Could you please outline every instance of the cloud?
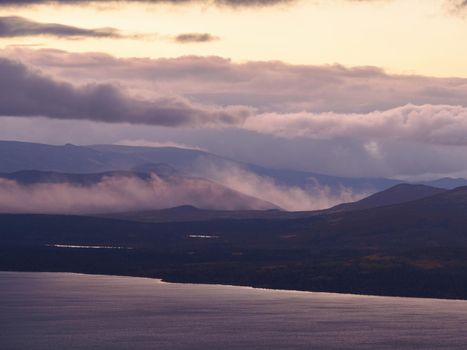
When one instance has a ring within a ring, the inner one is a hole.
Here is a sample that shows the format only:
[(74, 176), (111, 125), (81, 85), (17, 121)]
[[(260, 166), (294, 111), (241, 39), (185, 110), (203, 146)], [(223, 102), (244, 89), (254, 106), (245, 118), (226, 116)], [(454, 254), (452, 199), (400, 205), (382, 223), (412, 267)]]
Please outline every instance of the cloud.
[(81, 119), (114, 123), (118, 122), (168, 126), (201, 126), (238, 124), (253, 111), (248, 108), (235, 106), (219, 107), (196, 104), (178, 96), (165, 95), (161, 96), (154, 96), (150, 99), (141, 99), (130, 96), (121, 89), (111, 84), (99, 84), (95, 83), (77, 87), (69, 83), (57, 81), (10, 59), (0, 58), (0, 75), (2, 79), (0, 83), (0, 115), (7, 116), (23, 116), (27, 117), (38, 116), (61, 119)]
[[(195, 146), (236, 159), (279, 168), (290, 168), (350, 176), (409, 176), (425, 174), (465, 175), (467, 158), (465, 150), (467, 78), (442, 78), (389, 74), (375, 67), (359, 67), (292, 65), (279, 62), (254, 62), (236, 63), (220, 57), (187, 57), (160, 59), (117, 58), (101, 53), (73, 53), (55, 50), (34, 50), (23, 48), (11, 48), (0, 52), (1, 56), (11, 58), (0, 62), (0, 116), (14, 115), (22, 118), (1, 118), (1, 138), (60, 143), (114, 143), (122, 140), (165, 141)], [(110, 97), (99, 97), (99, 90), (111, 90)], [(14, 63), (11, 57), (20, 57), (25, 64)], [(23, 117), (40, 115), (55, 119)], [(226, 121), (220, 116), (229, 115)]]
[(332, 188), (317, 183), (310, 179), (311, 184), (305, 188), (294, 186), (290, 186), (276, 183), (275, 179), (265, 176), (260, 176), (240, 167), (228, 164), (218, 165), (208, 161), (200, 161), (200, 170), (204, 176), (225, 186), (253, 197), (275, 204), (284, 209), (291, 211), (318, 210), (328, 208), (344, 202), (352, 202), (366, 197), (369, 193), (367, 192), (355, 193), (349, 188), (342, 186), (339, 188)]
[(377, 110), (386, 110), (409, 104), (458, 105), (467, 107), (467, 78), (440, 78), (425, 76), (389, 74), (377, 67), (346, 67), (339, 65), (294, 65), (276, 61), (235, 63), (228, 59), (217, 57), (200, 57), (190, 56), (175, 58), (149, 59), (145, 58), (118, 58), (102, 53), (74, 53), (48, 49), (36, 50), (24, 48), (10, 48), (0, 52), (0, 56), (19, 57), (26, 63), (60, 79), (84, 83), (99, 81), (113, 81), (136, 93), (149, 97), (170, 91), (205, 104), (224, 105), (249, 105), (262, 112), (293, 113), (305, 111), (315, 113), (325, 112), (346, 113), (368, 113)]
[[(364, 140), (398, 140), (431, 144), (463, 146), (467, 146), (467, 108), (459, 106), (439, 105), (408, 105), (384, 111), (378, 111), (365, 114), (346, 114), (328, 113), (316, 114), (310, 113), (282, 114), (272, 113), (259, 115), (246, 120), (244, 128), (262, 133), (291, 138), (302, 137), (320, 139), (331, 139), (348, 138)], [(375, 143), (369, 143), (366, 147), (373, 156), (380, 154)]]
[[(159, 4), (167, 4), (177, 6), (183, 6), (195, 4), (199, 4), (203, 6), (211, 6), (224, 7), (236, 9), (243, 8), (263, 8), (298, 3), (304, 0), (0, 0), (0, 7), (20, 7), (44, 5), (53, 5), (82, 6), (106, 4), (111, 5), (137, 3), (158, 5)], [(467, 0), (444, 0), (444, 5), (448, 8), (451, 13), (459, 13), (464, 11), (467, 6)], [(356, 4), (369, 3), (381, 3), (394, 1), (396, 0), (335, 0), (344, 3), (352, 3)], [(315, 0), (316, 4), (320, 2), (324, 3), (326, 1), (320, 0)]]
[(153, 174), (151, 181), (144, 181), (136, 177), (110, 176), (95, 184), (88, 186), (81, 186), (68, 183), (42, 183), (30, 185), (21, 185), (14, 181), (0, 178), (0, 213), (56, 213), (79, 214), (99, 213), (159, 209), (187, 205), (192, 205), (200, 208), (211, 209), (239, 210), (244, 209), (270, 209), (274, 206), (259, 200), (236, 193), (211, 182), (194, 179), (179, 179), (175, 181), (168, 181)]
[(183, 33), (185, 34), (180, 34), (175, 37), (174, 40), (175, 42), (183, 44), (194, 43), (201, 43), (214, 41), (219, 40), (219, 38), (208, 33)]
[(453, 11), (462, 11), (466, 9), (467, 7), (467, 1), (465, 0), (446, 0), (446, 3), (451, 7), (449, 8)]
[(243, 6), (252, 6), (256, 7), (263, 6), (268, 6), (280, 4), (285, 4), (289, 3), (296, 2), (296, 0), (214, 0), (214, 3), (219, 4), (238, 7)]
[[(232, 126), (280, 137), (298, 137), (318, 139), (332, 139), (347, 138), (367, 141), (390, 140), (401, 140), (428, 144), (451, 145), (467, 145), (467, 107), (460, 105), (409, 104), (393, 108), (354, 114), (351, 109), (347, 113), (327, 112), (256, 112), (254, 107), (229, 105), (221, 107), (205, 103), (196, 103), (177, 95), (152, 95), (145, 98), (136, 98), (114, 84), (104, 83), (91, 83), (77, 87), (72, 84), (55, 80), (12, 60), (0, 58), (0, 75), (4, 78), (0, 83), (0, 115), (29, 117), (38, 116), (60, 119), (81, 119), (112, 123), (127, 123), (179, 127), (221, 127)], [(343, 70), (359, 81), (359, 75), (372, 76), (375, 72)], [(227, 80), (236, 80), (229, 76)], [(213, 77), (214, 82), (219, 78)]]
[(133, 1), (125, 0), (0, 0), (0, 6), (20, 6), (43, 5), (78, 5), (97, 4), (108, 3), (112, 4), (137, 2), (151, 4), (164, 4), (181, 5), (193, 3), (199, 3), (205, 5), (212, 5), (234, 7), (265, 7), (291, 3), (298, 0), (131, 0)]
[(139, 147), (151, 147), (155, 148), (164, 147), (170, 147), (183, 149), (200, 150), (204, 150), (197, 146), (189, 145), (182, 143), (175, 142), (171, 141), (151, 141), (143, 139), (126, 139), (124, 140), (120, 140), (114, 143), (115, 145), (119, 145)]
[(121, 36), (117, 30), (113, 28), (87, 29), (72, 26), (53, 23), (41, 23), (32, 21), (22, 17), (14, 16), (4, 16), (0, 18), (0, 37), (12, 37), (35, 36), (39, 35), (48, 36), (52, 36), (64, 38), (82, 38), (86, 37), (97, 38), (120, 38)]
[(205, 162), (205, 174), (209, 175), (215, 182), (194, 178), (184, 178), (178, 177), (166, 179), (153, 174), (149, 180), (143, 180), (137, 177), (117, 175), (103, 177), (101, 181), (87, 185), (81, 185), (70, 183), (37, 183), (25, 185), (9, 179), (0, 178), (0, 213), (39, 213), (84, 214), (163, 209), (184, 205), (192, 205), (199, 208), (221, 210), (265, 210), (280, 207), (291, 211), (324, 209), (345, 202), (355, 201), (368, 195), (368, 193), (354, 193), (351, 189), (343, 187), (335, 189), (317, 184), (304, 188), (277, 184), (272, 178), (258, 175), (236, 166), (218, 166)]

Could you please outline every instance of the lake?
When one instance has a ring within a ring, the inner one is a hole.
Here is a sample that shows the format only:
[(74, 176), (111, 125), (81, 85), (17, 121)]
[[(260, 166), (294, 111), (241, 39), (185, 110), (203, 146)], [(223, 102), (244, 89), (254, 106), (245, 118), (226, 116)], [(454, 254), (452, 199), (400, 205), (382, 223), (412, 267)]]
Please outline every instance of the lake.
[(242, 287), (164, 283), (153, 279), (62, 273), (0, 272), (0, 349), (206, 349), (210, 350), (227, 349), (467, 349), (467, 302), (463, 301), (342, 295), (335, 294), (264, 290)]

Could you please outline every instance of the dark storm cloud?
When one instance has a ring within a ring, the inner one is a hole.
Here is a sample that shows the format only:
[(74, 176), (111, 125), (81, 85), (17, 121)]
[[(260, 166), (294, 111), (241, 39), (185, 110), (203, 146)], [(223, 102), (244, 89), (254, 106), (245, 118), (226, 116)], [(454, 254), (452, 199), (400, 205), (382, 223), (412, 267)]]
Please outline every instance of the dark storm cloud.
[(175, 42), (184, 44), (187, 43), (201, 43), (214, 41), (219, 39), (219, 38), (208, 33), (186, 33), (178, 35), (174, 38)]
[(107, 84), (90, 84), (80, 87), (76, 87), (68, 83), (56, 81), (37, 72), (29, 69), (23, 64), (4, 58), (0, 58), (0, 115), (7, 116), (41, 116), (60, 119), (83, 119), (106, 122), (121, 122), (168, 126), (193, 126), (215, 124), (234, 124), (241, 123), (252, 111), (243, 107), (229, 107), (221, 108), (194, 104), (187, 100), (176, 96), (158, 96), (149, 100), (133, 98), (113, 85)]
[(109, 37), (116, 38), (121, 37), (117, 30), (113, 28), (87, 29), (54, 23), (41, 23), (29, 20), (25, 18), (16, 16), (4, 16), (0, 18), (0, 37), (17, 37), (42, 35), (59, 37), (70, 38), (95, 37), (93, 38)]

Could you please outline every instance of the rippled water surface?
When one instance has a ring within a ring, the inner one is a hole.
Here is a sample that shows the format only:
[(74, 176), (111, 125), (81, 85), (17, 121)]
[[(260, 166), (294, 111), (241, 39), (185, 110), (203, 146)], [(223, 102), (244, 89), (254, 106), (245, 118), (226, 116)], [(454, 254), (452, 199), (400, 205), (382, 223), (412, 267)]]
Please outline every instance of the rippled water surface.
[(0, 349), (206, 349), (210, 350), (223, 349), (467, 349), (467, 302), (418, 299), (374, 297), (262, 290), (238, 287), (179, 284), (168, 284), (149, 279), (125, 277), (98, 276), (62, 273), (28, 273), (0, 272)]

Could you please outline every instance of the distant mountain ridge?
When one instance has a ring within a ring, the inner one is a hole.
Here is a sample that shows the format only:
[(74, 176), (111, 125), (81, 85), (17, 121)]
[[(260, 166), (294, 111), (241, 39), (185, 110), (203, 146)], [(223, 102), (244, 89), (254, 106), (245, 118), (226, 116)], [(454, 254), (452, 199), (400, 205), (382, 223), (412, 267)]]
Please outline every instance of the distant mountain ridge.
[(123, 177), (135, 177), (143, 180), (147, 180), (151, 177), (149, 173), (140, 173), (128, 171), (110, 171), (98, 173), (93, 173), (77, 174), (35, 170), (24, 170), (10, 173), (0, 173), (0, 178), (13, 180), (22, 185), (45, 184), (56, 184), (65, 183), (77, 185), (86, 185), (88, 186), (96, 184), (100, 182), (105, 178), (118, 176)]
[(26, 185), (44, 183), (68, 183), (78, 185), (92, 185), (100, 182), (107, 177), (134, 177), (145, 181), (151, 179), (151, 174), (155, 174), (160, 177), (169, 179), (176, 177), (183, 177), (182, 173), (171, 166), (167, 164), (147, 164), (130, 170), (109, 171), (93, 173), (68, 173), (52, 171), (32, 170), (24, 170), (8, 173), (0, 173), (0, 178), (13, 180), (20, 184)]
[(391, 205), (399, 204), (416, 200), (447, 192), (448, 190), (431, 186), (414, 184), (400, 184), (380, 192), (378, 192), (363, 199), (352, 203), (344, 203), (331, 208), (330, 211), (341, 211), (362, 210)]
[[(51, 145), (13, 141), (0, 141), (0, 173), (9, 173), (24, 170), (34, 170), (51, 171), (65, 173), (96, 173), (112, 171), (132, 171), (147, 164), (164, 163), (176, 169), (196, 174), (196, 167), (200, 161), (208, 162), (222, 166), (236, 166), (260, 176), (270, 177), (280, 184), (303, 187), (317, 184), (335, 189), (343, 187), (356, 191), (368, 190), (374, 192), (383, 190), (404, 182), (399, 180), (382, 178), (354, 178), (334, 176), (310, 172), (284, 169), (274, 169), (241, 162), (215, 155), (206, 151), (168, 147), (142, 147), (111, 145), (78, 146), (69, 144), (65, 145)], [(439, 180), (420, 182), (426, 185), (450, 189), (461, 186), (467, 185), (467, 179), (458, 179), (444, 178)]]

